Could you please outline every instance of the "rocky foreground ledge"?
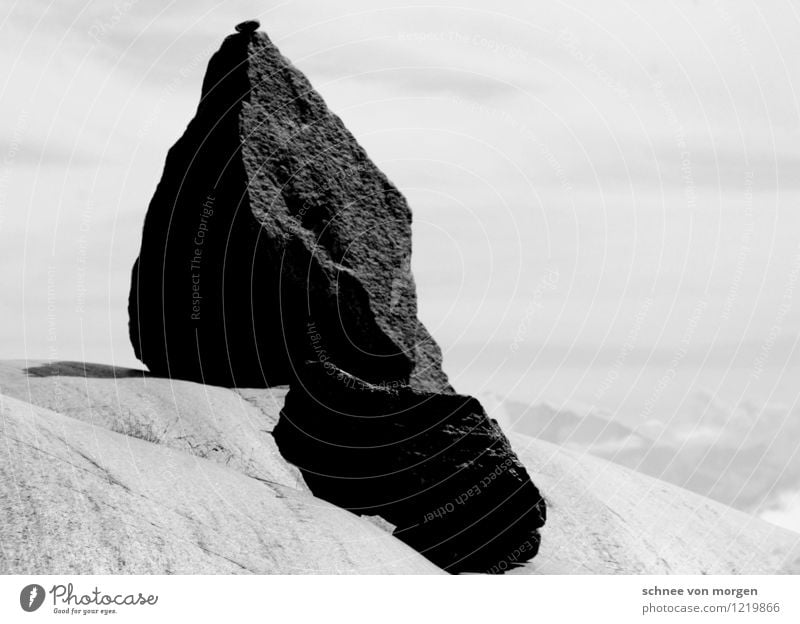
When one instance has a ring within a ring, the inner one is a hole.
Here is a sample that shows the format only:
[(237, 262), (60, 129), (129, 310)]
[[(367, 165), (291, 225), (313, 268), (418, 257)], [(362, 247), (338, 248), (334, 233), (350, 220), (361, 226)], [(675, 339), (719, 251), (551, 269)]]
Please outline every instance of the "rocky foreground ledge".
[[(281, 458), (272, 435), (288, 390), (284, 388), (234, 390), (146, 376), (144, 372), (89, 363), (1, 362), (0, 367), (0, 573), (30, 574), (117, 573), (391, 573), (430, 574), (442, 571), (388, 532), (392, 529), (312, 497), (296, 469)], [(800, 536), (673, 486), (604, 461), (523, 436), (511, 436), (511, 443), (548, 502), (549, 523), (543, 529), (538, 557), (518, 567), (513, 557), (496, 561), (498, 572), (527, 573), (647, 574), (652, 573), (723, 574), (800, 573)]]

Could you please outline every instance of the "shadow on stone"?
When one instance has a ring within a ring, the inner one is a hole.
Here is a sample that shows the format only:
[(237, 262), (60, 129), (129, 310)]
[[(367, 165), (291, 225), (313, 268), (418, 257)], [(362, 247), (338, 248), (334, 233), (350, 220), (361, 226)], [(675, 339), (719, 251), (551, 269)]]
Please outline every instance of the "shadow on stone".
[(274, 435), (282, 456), (299, 467), (312, 493), (360, 515), (379, 515), (397, 527), (394, 534), (448, 572), (478, 572), (501, 573), (535, 556), (539, 546), (539, 528), (545, 523), (546, 511), (542, 497), (495, 421), (490, 420), (477, 400), (467, 396), (418, 392), (404, 386), (368, 384), (332, 366), (307, 362), (297, 383), (291, 388)]
[(58, 361), (25, 368), (23, 372), (32, 377), (48, 377), (59, 376), (109, 379), (114, 378), (146, 377), (151, 376), (147, 371), (78, 361)]

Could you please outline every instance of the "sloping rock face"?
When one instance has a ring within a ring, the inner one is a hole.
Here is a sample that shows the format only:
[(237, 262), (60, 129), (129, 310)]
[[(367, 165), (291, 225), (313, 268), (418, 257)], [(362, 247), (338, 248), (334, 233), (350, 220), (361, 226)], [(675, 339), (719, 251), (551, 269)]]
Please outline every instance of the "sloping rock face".
[[(349, 513), (275, 480), (252, 477), (199, 456), (120, 434), (0, 394), (0, 567), (1, 574), (255, 574), (437, 573), (435, 566), (387, 533)], [(137, 413), (136, 404), (122, 406)], [(114, 381), (106, 380), (109, 391)]]
[[(290, 467), (279, 457), (252, 470), (251, 457), (275, 446), (270, 433), (285, 398), (285, 388), (231, 390), (219, 387), (211, 402), (213, 424), (198, 410), (208, 387), (189, 382), (150, 377), (139, 371), (81, 362), (2, 362), (0, 371), (0, 573), (28, 574), (115, 573), (304, 573), (436, 573), (438, 568), (394, 537), (358, 517), (312, 496), (295, 486)], [(514, 433), (510, 443), (547, 499), (548, 520), (537, 557), (519, 567), (514, 550), (494, 567), (516, 574), (771, 574), (800, 572), (800, 535), (656, 479), (591, 456)], [(186, 431), (174, 436), (171, 428), (153, 442), (154, 423), (178, 423)], [(257, 451), (244, 443), (255, 430), (265, 430)], [(33, 407), (63, 405), (69, 416)], [(203, 452), (209, 448), (226, 448), (225, 454)], [(185, 432), (192, 432), (191, 444), (182, 444)]]
[(285, 461), (278, 450), (271, 433), (276, 423), (287, 391), (285, 387), (273, 388), (268, 394), (262, 392), (257, 406), (239, 391), (180, 380), (158, 379), (147, 376), (144, 371), (67, 361), (47, 363), (42, 362), (0, 361), (0, 390), (3, 394), (118, 433), (167, 447), (218, 463), (254, 478), (274, 482), (308, 492), (298, 470)]
[(542, 546), (536, 558), (520, 567), (513, 567), (509, 561), (500, 565), (515, 574), (800, 574), (800, 535), (669, 483), (623, 467), (609, 461), (519, 434), (510, 434), (510, 440), (520, 458), (548, 499), (548, 525), (542, 529)]
[(328, 361), (373, 383), (402, 381), (421, 391), (452, 391), (441, 366), (441, 351), (418, 319), (415, 286), (410, 270), (411, 214), (405, 200), (297, 69), (280, 54), (264, 33), (247, 30), (228, 37), (209, 63), (196, 116), (167, 156), (164, 173), (147, 212), (140, 255), (134, 266), (129, 302), (130, 334), (136, 355), (156, 374), (222, 385), (267, 386), (292, 382), (295, 365), (309, 359)]
[(359, 514), (379, 515), (397, 527), (394, 534), (448, 572), (504, 572), (503, 562), (513, 561), (517, 566), (535, 556), (539, 547), (539, 528), (545, 523), (545, 502), (495, 421), (489, 420), (477, 399), (460, 395), (417, 392), (407, 387), (373, 386), (332, 366), (309, 362), (302, 370), (299, 382), (291, 388), (273, 434), (283, 456), (299, 467), (313, 494)]

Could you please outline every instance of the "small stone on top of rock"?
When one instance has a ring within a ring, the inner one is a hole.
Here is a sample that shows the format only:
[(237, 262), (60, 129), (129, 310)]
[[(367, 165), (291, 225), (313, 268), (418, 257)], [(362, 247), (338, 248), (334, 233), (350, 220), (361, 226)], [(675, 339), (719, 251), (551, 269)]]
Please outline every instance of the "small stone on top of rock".
[(235, 26), (235, 30), (240, 33), (252, 33), (258, 30), (260, 26), (260, 22), (257, 20), (248, 20), (240, 23)]

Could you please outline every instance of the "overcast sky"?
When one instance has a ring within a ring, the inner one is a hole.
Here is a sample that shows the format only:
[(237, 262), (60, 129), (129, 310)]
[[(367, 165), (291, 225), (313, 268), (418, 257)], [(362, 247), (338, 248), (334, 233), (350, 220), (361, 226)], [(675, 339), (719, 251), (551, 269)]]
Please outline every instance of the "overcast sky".
[(50, 357), (136, 364), (127, 336), (127, 297), (131, 265), (138, 251), (142, 221), (168, 151), (194, 113), (207, 59), (238, 21), (256, 17), (281, 51), (302, 69), (375, 160), (407, 196), (414, 212), (414, 267), (423, 320), (446, 350), (446, 368), (455, 377), (493, 362), (588, 365), (607, 365), (620, 357), (667, 362), (679, 352), (683, 360), (752, 363), (762, 354), (773, 366), (797, 363), (793, 351), (799, 328), (800, 225), (800, 132), (798, 7), (787, 1), (569, 2), (456, 2), (434, 9), (421, 2), (225, 1), (3, 2), (0, 29), (0, 236), (0, 343), (3, 357)]

